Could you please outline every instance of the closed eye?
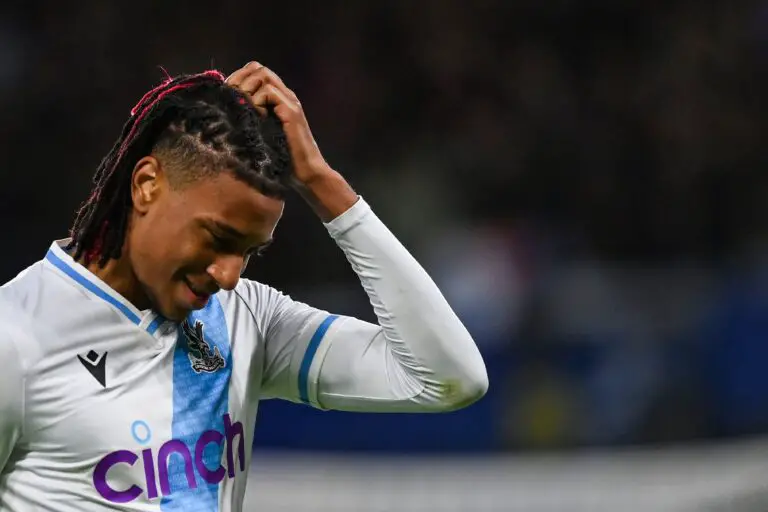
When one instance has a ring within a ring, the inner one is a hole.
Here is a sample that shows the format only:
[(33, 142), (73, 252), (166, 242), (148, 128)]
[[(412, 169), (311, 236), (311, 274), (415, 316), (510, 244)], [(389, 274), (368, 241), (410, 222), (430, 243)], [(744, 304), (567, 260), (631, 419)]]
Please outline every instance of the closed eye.
[(211, 241), (211, 245), (215, 252), (222, 252), (226, 253), (233, 252), (234, 247), (234, 243), (229, 239), (218, 235), (210, 231), (209, 232)]
[(247, 258), (253, 255), (262, 256), (266, 249), (271, 245), (273, 240), (271, 238), (260, 244), (252, 247), (244, 251), (243, 245), (247, 242), (245, 235), (239, 234), (237, 236), (231, 235), (227, 231), (226, 235), (220, 231), (221, 227), (216, 223), (202, 221), (201, 223), (208, 236), (208, 242), (213, 250), (218, 253), (235, 254), (242, 254)]
[(248, 253), (250, 255), (255, 255), (260, 258), (265, 252), (273, 243), (273, 239), (271, 239), (266, 242), (256, 247), (249, 250)]

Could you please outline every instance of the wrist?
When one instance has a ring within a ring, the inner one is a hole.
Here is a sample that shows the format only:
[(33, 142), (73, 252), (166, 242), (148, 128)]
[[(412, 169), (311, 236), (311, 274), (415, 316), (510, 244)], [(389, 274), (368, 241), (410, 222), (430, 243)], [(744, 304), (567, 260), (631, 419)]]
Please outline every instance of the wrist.
[(297, 182), (294, 187), (320, 218), (325, 223), (329, 222), (348, 210), (357, 202), (358, 196), (342, 175), (325, 164), (324, 168), (320, 168), (309, 177)]
[(329, 180), (336, 179), (339, 173), (332, 169), (321, 157), (318, 162), (314, 164), (304, 164), (297, 173), (295, 170), (291, 181), (291, 186), (295, 189), (300, 192), (305, 189), (310, 189), (318, 186), (323, 182)]

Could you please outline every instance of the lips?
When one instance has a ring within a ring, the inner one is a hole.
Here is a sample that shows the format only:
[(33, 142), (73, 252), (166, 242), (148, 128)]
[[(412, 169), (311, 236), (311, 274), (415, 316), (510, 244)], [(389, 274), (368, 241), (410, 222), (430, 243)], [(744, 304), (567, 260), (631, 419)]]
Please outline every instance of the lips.
[(201, 291), (192, 285), (189, 281), (185, 279), (184, 282), (190, 293), (190, 298), (193, 306), (197, 309), (204, 307), (207, 303), (210, 298), (211, 294), (206, 292)]

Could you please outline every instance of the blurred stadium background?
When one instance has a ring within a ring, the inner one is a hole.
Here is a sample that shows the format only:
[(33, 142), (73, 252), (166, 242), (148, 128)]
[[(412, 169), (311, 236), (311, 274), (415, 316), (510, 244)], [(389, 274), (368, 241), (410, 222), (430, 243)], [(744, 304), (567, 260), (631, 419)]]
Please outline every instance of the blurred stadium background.
[[(228, 72), (254, 58), (276, 70), (301, 98), (321, 148), (431, 272), (480, 345), (488, 365), (491, 387), (486, 399), (464, 411), (437, 416), (322, 413), (292, 404), (266, 402), (260, 411), (247, 511), (768, 511), (768, 195), (768, 1), (476, 0), (272, 2), (109, 2), (90, 0), (77, 2), (3, 2), (0, 8), (0, 205), (5, 241), (0, 258), (0, 281), (42, 257), (52, 239), (64, 237), (75, 210), (86, 195), (91, 174), (113, 142), (136, 99), (163, 78), (162, 66), (172, 74), (216, 67)], [(248, 274), (320, 307), (373, 320), (367, 300), (343, 258), (308, 209), (294, 197), (267, 256), (253, 265)]]

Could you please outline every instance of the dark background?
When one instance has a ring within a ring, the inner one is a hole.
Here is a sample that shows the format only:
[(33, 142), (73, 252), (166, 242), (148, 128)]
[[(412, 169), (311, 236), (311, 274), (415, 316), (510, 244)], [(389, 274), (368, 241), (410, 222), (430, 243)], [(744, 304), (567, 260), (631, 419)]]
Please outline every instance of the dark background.
[[(111, 146), (136, 101), (168, 73), (197, 72), (214, 66), (227, 74), (251, 59), (271, 67), (299, 94), (326, 160), (344, 174), (436, 279), (478, 342), (488, 363), (492, 387), (485, 400), (462, 412), (437, 416), (321, 413), (292, 404), (264, 403), (257, 432), (257, 446), (394, 452), (527, 450), (668, 442), (768, 432), (768, 180), (765, 135), (768, 131), (768, 2), (558, 0), (548, 1), (455, 0), (351, 2), (109, 2), (95, 1), (3, 3), (0, 10), (0, 209), (4, 232), (0, 280), (5, 281), (42, 256), (53, 239), (65, 237), (76, 208), (88, 194), (92, 173)], [(273, 248), (250, 268), (249, 274), (316, 306), (373, 320), (367, 300), (343, 257), (306, 206), (291, 197)]]

